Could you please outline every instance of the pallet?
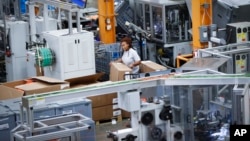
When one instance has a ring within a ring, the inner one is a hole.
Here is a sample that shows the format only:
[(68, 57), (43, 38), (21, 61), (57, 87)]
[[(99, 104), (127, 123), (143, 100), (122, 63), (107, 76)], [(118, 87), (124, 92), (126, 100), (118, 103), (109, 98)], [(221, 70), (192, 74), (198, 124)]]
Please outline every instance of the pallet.
[(95, 121), (95, 124), (98, 125), (104, 124), (107, 123), (112, 123), (112, 120), (116, 120), (116, 122), (121, 122), (122, 120), (122, 115), (118, 115), (118, 116), (111, 118), (113, 119), (108, 119)]

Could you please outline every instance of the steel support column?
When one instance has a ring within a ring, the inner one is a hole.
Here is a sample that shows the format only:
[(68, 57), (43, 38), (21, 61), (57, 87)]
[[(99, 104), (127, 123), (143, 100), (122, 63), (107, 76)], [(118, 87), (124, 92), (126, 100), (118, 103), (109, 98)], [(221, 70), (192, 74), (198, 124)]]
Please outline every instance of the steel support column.
[(116, 38), (115, 21), (114, 0), (98, 0), (98, 10), (99, 22), (100, 38), (102, 42), (106, 44), (110, 43), (114, 43), (116, 42)]
[(212, 0), (192, 0), (192, 25), (193, 43), (193, 49), (194, 51), (198, 49), (205, 48), (207, 45), (207, 43), (201, 43), (200, 40), (200, 36), (199, 27), (202, 26), (206, 26), (212, 24)]

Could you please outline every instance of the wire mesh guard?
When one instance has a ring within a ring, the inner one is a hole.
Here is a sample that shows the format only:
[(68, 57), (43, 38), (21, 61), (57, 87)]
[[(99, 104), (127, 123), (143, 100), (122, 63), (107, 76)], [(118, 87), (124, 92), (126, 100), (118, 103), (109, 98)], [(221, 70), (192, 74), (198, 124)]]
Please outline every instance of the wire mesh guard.
[(96, 71), (99, 72), (104, 72), (105, 74), (103, 78), (105, 80), (109, 80), (110, 67), (109, 64), (112, 61), (116, 60), (121, 57), (122, 53), (122, 50), (120, 46), (120, 43), (115, 43), (111, 44), (103, 44), (95, 47), (95, 55)]
[(128, 22), (132, 22), (133, 24), (134, 14), (134, 10), (130, 7), (129, 2), (128, 0), (123, 0), (125, 1), (121, 1), (117, 7), (116, 5), (115, 11), (116, 13), (120, 13), (116, 16), (116, 20), (119, 27), (120, 26), (126, 33), (130, 33), (129, 30), (125, 24), (126, 20)]
[(49, 48), (38, 48), (36, 51), (35, 57), (36, 59), (36, 63), (39, 67), (43, 67), (50, 66), (54, 64), (56, 59), (55, 56), (55, 54), (53, 50)]

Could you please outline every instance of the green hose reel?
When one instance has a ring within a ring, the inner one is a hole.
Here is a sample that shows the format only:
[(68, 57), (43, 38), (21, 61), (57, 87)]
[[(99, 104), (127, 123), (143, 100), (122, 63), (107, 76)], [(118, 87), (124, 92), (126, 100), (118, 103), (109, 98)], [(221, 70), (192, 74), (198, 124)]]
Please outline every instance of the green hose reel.
[(36, 51), (35, 58), (36, 56), (36, 63), (39, 67), (43, 67), (52, 66), (55, 62), (55, 53), (51, 50), (53, 49), (48, 48), (44, 48), (44, 47), (42, 48), (38, 48)]

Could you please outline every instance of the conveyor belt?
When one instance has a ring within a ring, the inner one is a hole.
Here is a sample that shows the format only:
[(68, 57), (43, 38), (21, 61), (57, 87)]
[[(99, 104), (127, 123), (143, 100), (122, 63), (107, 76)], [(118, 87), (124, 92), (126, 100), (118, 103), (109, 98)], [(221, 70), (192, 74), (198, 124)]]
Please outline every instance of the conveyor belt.
[(84, 97), (100, 95), (105, 94), (122, 91), (137, 89), (139, 90), (144, 88), (157, 86), (162, 85), (213, 85), (236, 84), (245, 84), (249, 83), (250, 79), (249, 80), (250, 74), (196, 74), (198, 75), (193, 74), (189, 75), (175, 74), (168, 74), (164, 75), (160, 75), (156, 76), (148, 77), (132, 80), (127, 80), (108, 83), (102, 84), (104, 85), (98, 84), (98, 86), (93, 85), (80, 88), (76, 88), (58, 91), (39, 94), (37, 95), (24, 96), (22, 99), (23, 104), (26, 108), (31, 107), (38, 105), (53, 103), (53, 102), (64, 99), (70, 99), (80, 97)]

